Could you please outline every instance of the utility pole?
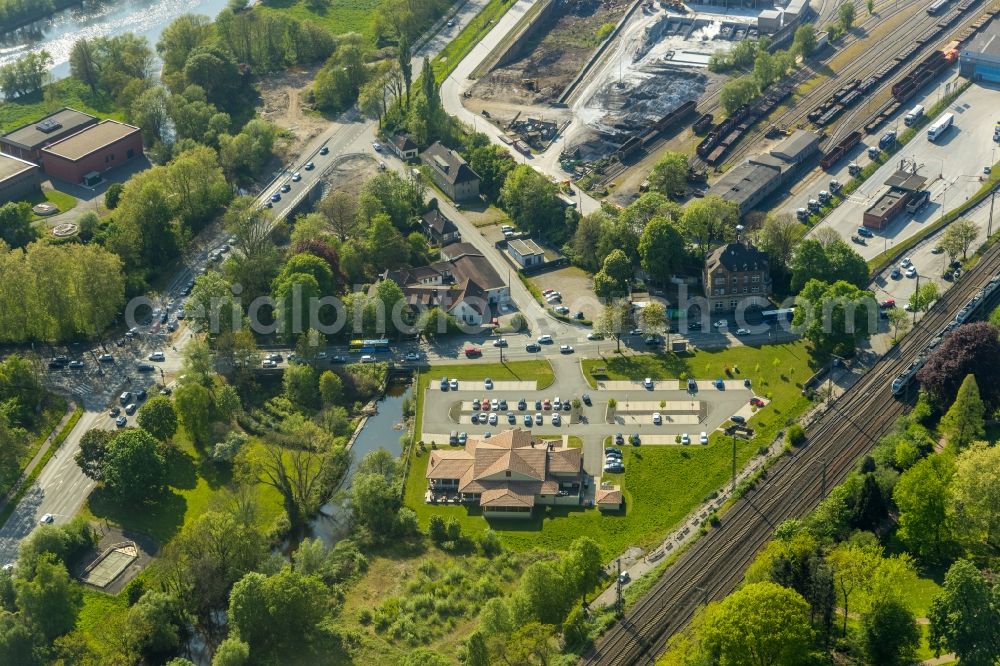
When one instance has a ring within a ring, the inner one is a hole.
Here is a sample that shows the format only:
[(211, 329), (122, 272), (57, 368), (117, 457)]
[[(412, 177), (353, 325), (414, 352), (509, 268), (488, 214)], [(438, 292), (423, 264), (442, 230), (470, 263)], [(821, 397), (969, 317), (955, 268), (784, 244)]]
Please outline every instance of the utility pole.
[(994, 206), (996, 191), (996, 189), (994, 189), (991, 194), (991, 199), (989, 220), (988, 224), (987, 241), (992, 233), (992, 226)]
[(918, 271), (916, 274), (916, 289), (913, 300), (914, 301), (913, 314), (913, 324), (916, 325), (916, 317), (918, 308), (915, 306), (919, 305), (919, 297), (916, 295), (919, 293), (920, 283), (920, 276)]

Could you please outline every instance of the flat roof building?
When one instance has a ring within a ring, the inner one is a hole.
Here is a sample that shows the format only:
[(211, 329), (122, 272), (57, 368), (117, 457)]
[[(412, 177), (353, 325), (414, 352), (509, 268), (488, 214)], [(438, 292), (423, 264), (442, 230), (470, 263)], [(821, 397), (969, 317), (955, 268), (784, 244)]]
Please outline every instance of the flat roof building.
[(143, 154), (141, 130), (136, 127), (112, 120), (105, 120), (41, 149), (42, 165), (47, 175), (72, 183), (82, 183), (89, 186), (101, 181), (101, 174)]
[(532, 266), (539, 265), (545, 262), (544, 250), (534, 241), (530, 239), (515, 239), (508, 242), (508, 248), (512, 257), (517, 261), (519, 265), (526, 268)]
[(751, 158), (746, 162), (731, 169), (707, 191), (709, 195), (715, 195), (738, 204), (740, 216), (746, 214), (772, 193), (790, 181), (801, 164), (818, 151), (820, 136), (815, 133), (802, 130), (797, 130), (769, 152)]
[(969, 42), (967, 46), (960, 51), (959, 65), (960, 75), (975, 81), (1000, 82), (1000, 21), (995, 19)]
[(0, 151), (22, 159), (37, 162), (40, 158), (40, 149), (98, 123), (98, 119), (91, 115), (66, 107), (37, 121), (22, 126), (0, 137)]
[(877, 230), (883, 229), (894, 216), (901, 211), (926, 182), (926, 178), (918, 174), (915, 167), (909, 164), (904, 160), (896, 171), (883, 183), (890, 188), (880, 196), (863, 214), (863, 226)]
[(19, 201), (27, 199), (40, 189), (41, 170), (37, 165), (22, 159), (8, 155), (0, 154), (0, 205), (13, 201)]

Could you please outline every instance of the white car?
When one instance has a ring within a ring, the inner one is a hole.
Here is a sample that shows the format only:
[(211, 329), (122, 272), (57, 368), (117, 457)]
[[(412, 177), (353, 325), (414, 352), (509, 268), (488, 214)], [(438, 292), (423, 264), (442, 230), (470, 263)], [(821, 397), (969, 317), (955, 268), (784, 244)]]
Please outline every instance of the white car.
[(496, 413), (495, 412), (491, 412), (488, 417), (488, 421), (489, 425), (497, 425), (498, 421), (498, 418)]
[(374, 141), (372, 144), (373, 149), (377, 152), (381, 152), (382, 148), (382, 144), (378, 141)]
[(361, 364), (362, 363), (374, 363), (377, 361), (376, 360), (375, 356), (371, 355), (362, 355), (360, 359)]
[(643, 383), (644, 387), (648, 389), (652, 389), (653, 387), (653, 381), (650, 377), (646, 377)]
[(652, 416), (652, 421), (654, 425), (661, 425), (662, 423), (662, 415), (658, 412), (654, 412)]
[(708, 437), (707, 433), (703, 431), (702, 433), (701, 431), (699, 438), (699, 442), (703, 445), (708, 444)]
[(566, 344), (568, 345), (561, 345), (560, 348), (560, 353), (565, 354), (570, 354), (574, 352), (574, 348), (570, 345)]
[(451, 379), (449, 383), (450, 389), (453, 390), (458, 390), (459, 386), (459, 383), (457, 379)]
[(40, 520), (40, 524), (50, 524), (54, 522), (54, 517), (52, 513), (47, 513), (42, 516)]
[(714, 322), (713, 326), (717, 329), (722, 328), (727, 326), (727, 322), (724, 320), (719, 320), (715, 322)]
[(903, 268), (908, 268), (910, 267), (912, 263), (910, 258), (908, 257), (904, 257), (904, 259), (900, 262), (900, 266)]
[(165, 356), (164, 352), (160, 351), (155, 351), (148, 356), (148, 360), (153, 361), (161, 362), (165, 360)]
[(549, 344), (553, 343), (553, 339), (551, 335), (545, 334), (538, 337), (536, 341), (540, 344)]
[(736, 331), (735, 335), (739, 336), (743, 336), (750, 335), (750, 331), (744, 328), (740, 328)]
[(587, 339), (592, 341), (597, 340), (603, 340), (604, 336), (598, 333), (592, 332), (587, 334)]
[(690, 438), (688, 434), (684, 432), (681, 436), (681, 443), (685, 445), (691, 444), (690, 443)]
[(261, 363), (261, 368), (273, 368), (277, 367), (277, 363), (270, 359), (264, 359)]
[(419, 361), (420, 357), (419, 353), (415, 352), (409, 352), (405, 354), (404, 359), (409, 362)]
[(909, 278), (913, 278), (917, 276), (917, 271), (916, 267), (911, 265), (906, 271), (905, 275)]

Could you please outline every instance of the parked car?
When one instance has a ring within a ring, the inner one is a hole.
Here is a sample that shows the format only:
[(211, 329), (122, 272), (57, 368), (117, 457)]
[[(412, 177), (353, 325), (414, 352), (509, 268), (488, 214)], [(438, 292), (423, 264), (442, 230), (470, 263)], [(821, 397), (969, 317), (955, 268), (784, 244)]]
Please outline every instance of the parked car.
[(560, 414), (556, 413), (553, 413), (551, 421), (553, 426), (560, 426), (561, 424), (561, 418)]
[(460, 432), (458, 438), (458, 444), (463, 446), (466, 444), (468, 436), (466, 432)]
[(681, 444), (685, 445), (689, 445), (690, 443), (690, 438), (688, 434), (684, 432), (681, 436)]
[(730, 420), (736, 423), (743, 424), (746, 422), (746, 418), (741, 415), (731, 415)]
[(98, 356), (98, 361), (102, 363), (111, 363), (115, 360), (112, 355), (107, 353), (105, 353)]
[(488, 421), (489, 425), (496, 425), (498, 422), (498, 418), (496, 413), (495, 412), (491, 412), (488, 417)]
[(764, 401), (757, 397), (752, 397), (749, 402), (751, 406), (761, 408), (765, 406)]
[(481, 405), (479, 399), (474, 399), (472, 403), (472, 410), (477, 411), (480, 409)]
[(147, 372), (152, 372), (156, 369), (152, 365), (145, 363), (139, 363), (136, 367), (138, 372), (149, 373)]
[(639, 446), (641, 442), (640, 437), (638, 433), (633, 433), (630, 437), (630, 443), (634, 446)]
[(134, 403), (130, 403), (126, 405), (124, 410), (126, 415), (133, 415), (137, 409), (137, 405)]
[(491, 379), (487, 377), (484, 381), (484, 388), (487, 390), (492, 390), (493, 388), (493, 383)]
[(117, 427), (121, 428), (126, 426), (127, 422), (127, 417), (123, 415), (117, 417), (115, 422)]
[(708, 440), (709, 442), (708, 436), (706, 432), (702, 431), (699, 436), (699, 443), (703, 445), (708, 444)]
[(657, 412), (652, 413), (652, 421), (654, 425), (662, 425), (662, 417), (661, 413)]
[(535, 424), (541, 426), (539, 425), (543, 425), (544, 419), (543, 414), (539, 412), (535, 414)]
[(84, 363), (79, 360), (72, 360), (68, 365), (69, 368), (74, 369), (81, 369), (84, 367)]
[(133, 395), (131, 392), (127, 391), (122, 393), (119, 397), (119, 401), (121, 405), (125, 405), (132, 401)]
[(653, 385), (653, 381), (650, 377), (646, 377), (643, 382), (644, 387), (647, 389), (652, 389), (654, 384)]
[(404, 359), (408, 362), (415, 362), (420, 360), (420, 355), (416, 352), (409, 352), (405, 354)]
[(592, 332), (587, 334), (587, 339), (592, 341), (599, 340), (603, 340), (604, 336), (600, 334), (595, 332)]
[(584, 393), (581, 397), (582, 402), (587, 405), (592, 405), (591, 397), (588, 393)]
[(40, 524), (50, 524), (54, 522), (54, 515), (49, 513), (44, 514), (40, 520)]
[(459, 384), (458, 379), (451, 379), (449, 383), (449, 386), (451, 390), (458, 390), (459, 386)]
[(160, 351), (155, 351), (148, 356), (148, 360), (152, 361), (161, 362), (165, 360), (164, 352)]
[(750, 331), (748, 329), (742, 328), (738, 328), (735, 334), (735, 335), (739, 336), (743, 336), (750, 335)]
[(524, 414), (523, 419), (524, 425), (530, 427), (532, 424), (532, 416), (529, 414)]

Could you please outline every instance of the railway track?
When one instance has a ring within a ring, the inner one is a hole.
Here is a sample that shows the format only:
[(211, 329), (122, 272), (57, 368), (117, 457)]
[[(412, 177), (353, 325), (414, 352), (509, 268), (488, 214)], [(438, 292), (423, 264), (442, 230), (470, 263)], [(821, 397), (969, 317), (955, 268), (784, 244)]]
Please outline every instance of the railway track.
[(825, 489), (835, 486), (892, 426), (907, 404), (893, 398), (888, 383), (911, 362), (983, 285), (1000, 272), (1000, 246), (994, 245), (960, 283), (952, 287), (895, 349), (878, 361), (873, 368), (807, 428), (808, 445), (773, 465), (766, 479), (734, 505), (722, 519), (722, 525), (698, 541), (675, 562), (649, 592), (583, 657), (582, 664), (603, 666), (653, 663), (671, 636), (687, 624), (700, 604), (709, 599), (720, 599), (734, 589), (760, 548), (768, 541), (775, 527), (787, 518), (803, 516), (821, 501)]

